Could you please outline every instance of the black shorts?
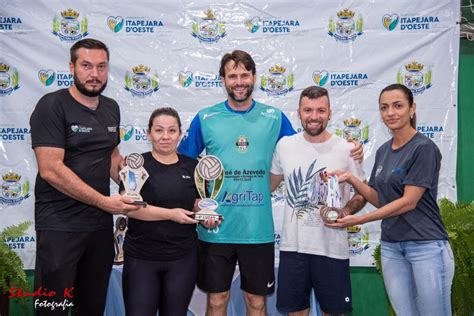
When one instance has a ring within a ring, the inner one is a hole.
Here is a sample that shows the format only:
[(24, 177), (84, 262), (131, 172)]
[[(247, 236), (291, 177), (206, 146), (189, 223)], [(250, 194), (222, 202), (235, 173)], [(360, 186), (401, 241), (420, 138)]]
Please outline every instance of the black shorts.
[(277, 306), (278, 311), (282, 313), (294, 312), (306, 309), (310, 307), (310, 297), (311, 289), (314, 289), (316, 298), (319, 303), (322, 310), (328, 314), (344, 314), (352, 312), (350, 275), (349, 270), (349, 259), (337, 259), (315, 255), (280, 251), (280, 261), (278, 273)]
[(274, 243), (256, 244), (226, 244), (210, 243), (199, 241), (199, 252), (198, 279), (197, 286), (202, 290), (211, 293), (218, 293), (227, 291), (230, 289), (236, 264), (238, 261), (241, 279), (241, 289), (251, 294), (258, 295), (268, 295), (274, 292), (275, 281), (274, 270)]

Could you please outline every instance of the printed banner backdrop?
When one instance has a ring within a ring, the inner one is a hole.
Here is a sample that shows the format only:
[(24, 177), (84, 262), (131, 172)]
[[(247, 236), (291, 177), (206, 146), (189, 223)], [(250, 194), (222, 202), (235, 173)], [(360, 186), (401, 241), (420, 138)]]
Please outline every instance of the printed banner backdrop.
[[(117, 100), (121, 107), (122, 120), (120, 149), (123, 154), (148, 151), (151, 147), (146, 138), (146, 127), (150, 113), (157, 107), (172, 106), (180, 112), (185, 129), (198, 110), (226, 99), (226, 94), (218, 75), (219, 61), (224, 53), (237, 49), (249, 51), (256, 61), (258, 78), (254, 94), (255, 99), (282, 109), (288, 116), (295, 127), (301, 129), (296, 112), (300, 91), (310, 85), (319, 85), (329, 89), (333, 114), (329, 129), (338, 135), (352, 134), (364, 143), (366, 175), (370, 175), (376, 149), (391, 137), (387, 129), (382, 123), (378, 111), (378, 96), (381, 89), (394, 82), (405, 83), (414, 93), (417, 106), (418, 130), (435, 141), (443, 155), (438, 196), (456, 200), (457, 77), (459, 46), (459, 2), (446, 0), (411, 1), (405, 0), (388, 3), (384, 1), (255, 1), (251, 2), (205, 1), (121, 1), (20, 1), (3, 1), (0, 13), (0, 167), (2, 186), (0, 201), (0, 229), (27, 220), (34, 221), (34, 184), (37, 166), (31, 146), (29, 116), (43, 94), (71, 86), (73, 79), (68, 67), (70, 46), (81, 38), (95, 38), (104, 41), (111, 51), (109, 84), (104, 94)], [(352, 266), (373, 266), (371, 254), (379, 238), (379, 222), (349, 229), (349, 238)], [(4, 241), (22, 257), (26, 269), (34, 269), (35, 233), (33, 224), (22, 238)], [(283, 206), (284, 191), (282, 187), (273, 197), (276, 228), (275, 241), (279, 245)], [(364, 213), (374, 208), (366, 207)]]

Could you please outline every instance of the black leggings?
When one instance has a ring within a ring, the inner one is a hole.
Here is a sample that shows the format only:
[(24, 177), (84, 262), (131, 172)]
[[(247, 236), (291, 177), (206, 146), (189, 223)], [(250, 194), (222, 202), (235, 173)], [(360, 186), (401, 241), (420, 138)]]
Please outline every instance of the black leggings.
[(122, 283), (126, 314), (128, 316), (155, 316), (158, 309), (160, 316), (178, 316), (187, 314), (187, 310), (197, 279), (197, 246), (182, 258), (172, 261), (153, 261), (143, 260), (127, 256), (125, 258)]

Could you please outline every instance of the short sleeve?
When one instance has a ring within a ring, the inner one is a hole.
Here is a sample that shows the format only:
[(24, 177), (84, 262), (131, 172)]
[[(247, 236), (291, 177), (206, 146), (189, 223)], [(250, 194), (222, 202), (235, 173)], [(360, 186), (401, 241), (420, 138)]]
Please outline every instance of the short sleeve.
[(282, 112), (281, 113), (281, 125), (280, 132), (278, 138), (278, 140), (285, 136), (290, 136), (296, 134), (296, 132), (292, 126), (287, 116)]
[(51, 93), (40, 99), (33, 112), (30, 118), (31, 136), (33, 148), (41, 146), (65, 148), (66, 144), (66, 128), (65, 117), (63, 109), (60, 105), (61, 100), (57, 99), (53, 100)]
[(416, 148), (412, 159), (407, 167), (406, 174), (402, 183), (404, 185), (411, 185), (424, 187), (428, 189), (432, 189), (434, 183), (437, 183), (437, 177), (439, 174), (441, 159), (441, 154), (437, 146), (431, 142), (426, 142)]
[(273, 174), (278, 175), (283, 175), (283, 170), (280, 162), (280, 158), (281, 146), (280, 142), (278, 142), (276, 147), (274, 151), (273, 156), (271, 168), (270, 172)]
[(205, 147), (203, 138), (202, 134), (201, 125), (199, 114), (197, 114), (193, 119), (188, 130), (186, 134), (181, 141), (177, 149), (179, 153), (190, 157), (195, 158), (202, 152)]

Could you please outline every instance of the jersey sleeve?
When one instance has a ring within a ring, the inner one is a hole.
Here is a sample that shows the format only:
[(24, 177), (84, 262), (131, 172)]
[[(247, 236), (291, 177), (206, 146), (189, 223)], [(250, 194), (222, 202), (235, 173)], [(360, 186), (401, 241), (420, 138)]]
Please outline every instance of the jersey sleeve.
[(55, 102), (59, 102), (59, 100), (55, 101), (49, 100), (51, 99), (48, 95), (39, 100), (30, 118), (31, 136), (33, 148), (41, 146), (52, 147), (65, 148), (66, 144), (66, 126), (64, 113), (62, 107), (58, 106)]
[(429, 189), (433, 189), (433, 184), (437, 182), (435, 178), (439, 173), (441, 158), (441, 154), (437, 146), (434, 143), (428, 142), (417, 148), (410, 164), (407, 168), (406, 175), (402, 183), (404, 185), (411, 185), (423, 187)]
[(293, 128), (287, 116), (282, 112), (281, 113), (281, 125), (280, 132), (278, 138), (278, 140), (285, 136), (290, 136), (296, 134), (296, 132)]
[(205, 147), (203, 139), (199, 114), (197, 114), (193, 119), (188, 130), (186, 134), (181, 141), (178, 147), (178, 152), (182, 154), (190, 157), (195, 158), (202, 152)]

